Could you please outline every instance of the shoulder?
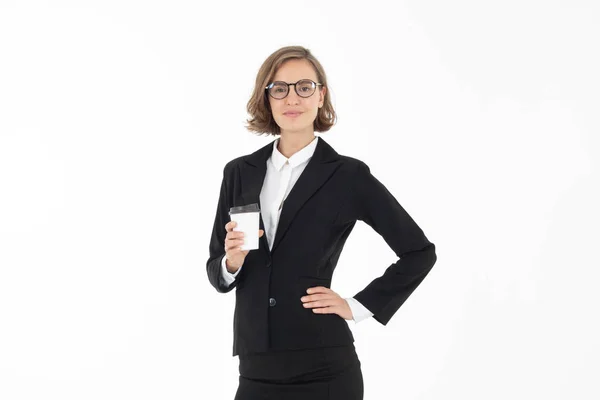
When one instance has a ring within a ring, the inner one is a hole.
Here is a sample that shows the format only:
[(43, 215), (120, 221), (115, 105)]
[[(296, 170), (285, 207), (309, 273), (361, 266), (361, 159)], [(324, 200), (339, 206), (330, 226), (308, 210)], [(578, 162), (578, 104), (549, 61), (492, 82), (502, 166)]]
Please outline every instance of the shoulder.
[(230, 160), (226, 162), (223, 168), (223, 173), (224, 177), (228, 178), (232, 178), (234, 176), (239, 173), (243, 166), (246, 162), (253, 154), (247, 154), (245, 155), (239, 156)]
[(243, 162), (244, 162), (244, 158), (248, 156), (246, 155), (242, 156), (240, 156), (233, 159), (227, 162), (226, 163), (223, 168), (223, 174), (226, 176), (230, 176), (233, 171), (237, 169), (239, 164)]
[(370, 172), (369, 166), (363, 161), (357, 158), (344, 155), (340, 155), (341, 160), (347, 169), (353, 173), (363, 175)]
[(245, 167), (247, 164), (255, 166), (265, 163), (269, 156), (271, 155), (272, 151), (273, 142), (272, 141), (248, 154), (242, 155), (232, 159), (225, 163), (223, 170), (225, 176), (230, 176)]
[(359, 198), (374, 195), (379, 187), (379, 181), (373, 174), (367, 162), (357, 158), (344, 155), (340, 155), (343, 166), (344, 167), (339, 169), (342, 170), (346, 179), (351, 183), (349, 191), (350, 190), (353, 196), (357, 196)]

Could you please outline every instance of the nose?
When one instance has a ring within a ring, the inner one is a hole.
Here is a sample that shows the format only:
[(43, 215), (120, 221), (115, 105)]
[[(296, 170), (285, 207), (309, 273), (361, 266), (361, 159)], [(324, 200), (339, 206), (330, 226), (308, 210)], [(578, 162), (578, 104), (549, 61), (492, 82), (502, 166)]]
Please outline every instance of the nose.
[(294, 85), (290, 85), (289, 84), (288, 89), (289, 87), (288, 94), (285, 99), (286, 100), (286, 104), (290, 105), (291, 104), (298, 104), (300, 98), (296, 92), (295, 90), (295, 86)]

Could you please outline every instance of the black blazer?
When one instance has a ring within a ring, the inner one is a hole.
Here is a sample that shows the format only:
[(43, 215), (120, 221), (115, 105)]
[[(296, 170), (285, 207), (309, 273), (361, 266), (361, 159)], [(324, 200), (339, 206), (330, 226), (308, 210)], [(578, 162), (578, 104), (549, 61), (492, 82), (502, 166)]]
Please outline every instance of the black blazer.
[[(259, 249), (249, 251), (240, 272), (228, 288), (221, 280), (221, 261), (224, 256), (225, 224), (230, 221), (228, 212), (231, 207), (260, 202), (259, 196), (266, 173), (266, 162), (272, 153), (273, 142), (248, 155), (233, 159), (225, 165), (216, 214), (209, 249), (207, 272), (209, 280), (218, 292), (225, 293), (236, 287), (236, 298), (233, 329), (233, 356), (253, 352), (300, 349), (351, 344), (354, 340), (347, 321), (336, 314), (315, 314), (310, 308), (304, 308), (300, 299), (309, 287), (321, 285), (330, 288), (332, 276), (343, 247), (357, 220), (364, 221), (383, 237), (400, 259), (353, 297), (375, 314), (372, 318), (385, 325), (430, 271), (437, 259), (434, 245), (393, 196), (370, 172), (369, 167), (362, 161), (339, 154), (320, 136), (314, 153), (283, 204), (272, 251), (270, 252), (265, 234), (260, 239)], [(265, 228), (260, 218), (260, 230)], [(368, 267), (379, 268), (383, 266), (374, 265)]]

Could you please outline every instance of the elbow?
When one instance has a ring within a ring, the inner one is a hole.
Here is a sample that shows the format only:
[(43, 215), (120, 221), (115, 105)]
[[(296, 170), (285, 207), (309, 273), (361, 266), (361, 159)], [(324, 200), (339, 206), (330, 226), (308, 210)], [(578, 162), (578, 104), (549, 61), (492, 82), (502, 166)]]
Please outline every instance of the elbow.
[(434, 266), (437, 260), (437, 255), (435, 245), (434, 243), (429, 243), (423, 250), (425, 251), (426, 255), (426, 264), (429, 266), (429, 270)]
[(423, 247), (406, 252), (401, 255), (400, 259), (406, 259), (408, 264), (413, 268), (418, 269), (421, 273), (426, 275), (433, 267), (437, 261), (437, 257), (436, 248), (434, 244), (430, 242), (426, 242), (428, 243)]

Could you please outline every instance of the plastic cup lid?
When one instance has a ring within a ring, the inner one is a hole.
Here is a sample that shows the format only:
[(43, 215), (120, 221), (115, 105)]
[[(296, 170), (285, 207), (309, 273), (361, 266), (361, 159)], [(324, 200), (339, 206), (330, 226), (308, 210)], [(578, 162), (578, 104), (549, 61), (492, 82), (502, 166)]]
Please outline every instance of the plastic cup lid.
[(247, 205), (232, 207), (230, 209), (229, 214), (243, 213), (254, 212), (258, 212), (260, 211), (258, 203), (253, 203)]

